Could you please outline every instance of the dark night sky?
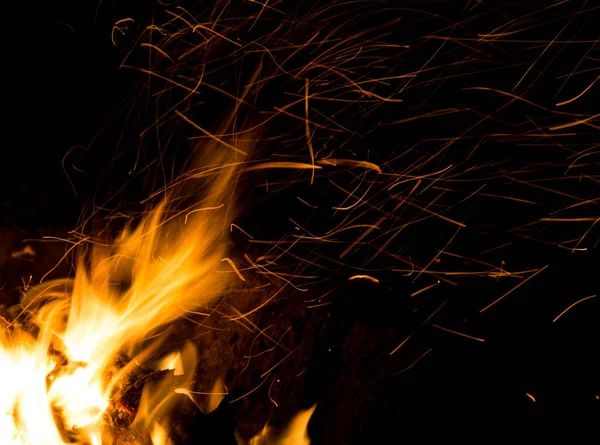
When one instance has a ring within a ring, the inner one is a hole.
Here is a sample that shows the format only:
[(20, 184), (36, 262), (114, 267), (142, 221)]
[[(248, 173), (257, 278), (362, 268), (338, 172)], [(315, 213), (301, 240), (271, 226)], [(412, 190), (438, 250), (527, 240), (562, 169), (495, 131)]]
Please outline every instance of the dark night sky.
[[(434, 351), (407, 373), (393, 378), (391, 366), (373, 363), (386, 358), (368, 354), (363, 362), (370, 370), (358, 371), (352, 376), (363, 375), (369, 389), (368, 399), (356, 401), (362, 421), (355, 420), (357, 437), (377, 431), (395, 432), (400, 443), (403, 434), (428, 439), (486, 438), (497, 434), (564, 426), (580, 431), (600, 414), (600, 369), (597, 363), (600, 314), (599, 299), (589, 301), (553, 324), (552, 319), (577, 298), (598, 293), (597, 277), (599, 266), (597, 251), (577, 253), (538, 243), (524, 241), (511, 253), (513, 262), (533, 267), (549, 263), (549, 269), (485, 313), (475, 317), (472, 300), (492, 301), (489, 283), (476, 279), (464, 281), (455, 289), (444, 288), (445, 295), (431, 293), (421, 305), (405, 297), (414, 289), (412, 283), (393, 273), (381, 274), (382, 285), (356, 285), (334, 280), (337, 291), (348, 296), (332, 310), (333, 327), (325, 334), (331, 344), (343, 344), (351, 334), (392, 345), (422, 319), (420, 314), (429, 312), (447, 298), (450, 302), (438, 324), (471, 331), (486, 339), (485, 343), (470, 341), (430, 328), (422, 333), (412, 354), (417, 356), (433, 344)], [(101, 193), (109, 194), (126, 175), (108, 181), (104, 171), (94, 171), (94, 167), (110, 165), (109, 157), (91, 149), (74, 148), (66, 163), (77, 186), (77, 197), (63, 171), (63, 156), (73, 147), (87, 145), (113, 117), (114, 122), (95, 145), (114, 142), (118, 137), (127, 103), (141, 85), (138, 74), (118, 68), (124, 52), (110, 43), (110, 30), (115, 19), (131, 13), (122, 6), (58, 2), (54, 10), (51, 61), (36, 92), (24, 103), (20, 102), (13, 118), (21, 127), (24, 113), (44, 121), (40, 126), (27, 124), (3, 152), (8, 153), (2, 163), (2, 191), (0, 212), (5, 226), (24, 228), (34, 234), (41, 228), (71, 228), (90, 201), (95, 186), (102, 182)], [(310, 395), (322, 394), (334, 386), (342, 392), (338, 377), (346, 371), (342, 365), (315, 348), (316, 363), (305, 386)], [(507, 211), (485, 201), (480, 204), (479, 213)], [(465, 252), (476, 250), (479, 240), (462, 237)], [(324, 414), (313, 421), (317, 431), (331, 418)], [(72, 163), (90, 168), (86, 173), (75, 172), (68, 166)], [(412, 131), (440, 131), (444, 129), (415, 125)], [(441, 92), (439, 108), (455, 98)], [(581, 105), (578, 112), (593, 113), (591, 106)], [(588, 209), (586, 215), (597, 215), (597, 205)], [(544, 26), (537, 30), (541, 38), (547, 38)], [(340, 395), (329, 394), (331, 407)], [(136, 16), (150, 15), (148, 11), (135, 11)], [(488, 428), (484, 436), (477, 436), (480, 428)], [(369, 295), (372, 301), (365, 306), (364, 295)], [(472, 207), (471, 220), (479, 218)], [(516, 215), (526, 219), (536, 213)], [(535, 404), (525, 393), (535, 395)], [(591, 32), (582, 26), (581, 34)], [(391, 331), (396, 338), (385, 338)], [(489, 123), (489, 132), (496, 131)]]

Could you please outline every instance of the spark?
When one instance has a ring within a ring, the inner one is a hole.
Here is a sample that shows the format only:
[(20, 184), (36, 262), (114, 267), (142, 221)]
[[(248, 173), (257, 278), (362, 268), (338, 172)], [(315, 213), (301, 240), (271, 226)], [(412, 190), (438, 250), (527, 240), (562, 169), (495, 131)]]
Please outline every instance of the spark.
[(600, 216), (593, 216), (591, 217), (567, 218), (541, 218), (540, 222), (541, 221), (552, 222), (588, 222), (592, 221), (597, 222), (600, 218)]
[(137, 70), (143, 73), (160, 79), (165, 81), (193, 94), (197, 95), (202, 94), (196, 88), (192, 88), (188, 87), (165, 76), (159, 74), (153, 71), (142, 68), (137, 68), (132, 66), (126, 65), (122, 65), (122, 68), (128, 68)]
[[(312, 137), (309, 124), (309, 82), (308, 77), (305, 81), (305, 127), (306, 137), (310, 155), (312, 165), (314, 166), (315, 160), (314, 151), (312, 143)], [(311, 176), (311, 186), (314, 181), (314, 169)]]
[(392, 355), (400, 349), (415, 333), (416, 332), (414, 332), (409, 335), (397, 346), (388, 354), (391, 355)]
[(443, 327), (436, 324), (432, 324), (432, 326), (443, 331), (457, 335), (466, 338), (480, 342), (485, 342), (485, 340), (481, 338), (476, 337), (463, 333)]
[(200, 212), (212, 210), (216, 210), (222, 208), (225, 204), (221, 204), (217, 206), (204, 207), (199, 209), (195, 209), (186, 213), (184, 221), (184, 224), (187, 224), (189, 216), (195, 213)]
[(88, 240), (90, 239), (86, 237), (78, 242), (74, 243), (73, 244), (65, 253), (53, 268), (51, 268), (48, 272), (44, 274), (40, 280), (41, 284), (49, 274), (50, 275), (69, 255), (76, 247)]
[(553, 131), (571, 127), (588, 123), (589, 122), (600, 117), (600, 113), (595, 115), (587, 117), (589, 118), (581, 119), (572, 122), (554, 126), (550, 127), (549, 126), (549, 130)]
[[(278, 342), (265, 332), (273, 326), (271, 325), (263, 329), (261, 329), (254, 323), (248, 318), (244, 318), (244, 321), (248, 323), (250, 326), (243, 325), (249, 332), (253, 333), (257, 331), (259, 332), (255, 337), (250, 347), (250, 352), (251, 352), (255, 343), (258, 338), (263, 337), (273, 343), (273, 347), (266, 350), (256, 355), (245, 356), (247, 359), (255, 357), (271, 351), (275, 349), (276, 347), (280, 347), (288, 352), (289, 350), (281, 346), (280, 342), (283, 337), (287, 332), (284, 333)], [(241, 316), (242, 314), (235, 307), (231, 306), (234, 312)], [(233, 320), (236, 321), (240, 320)]]
[[(207, 82), (202, 82), (202, 86), (203, 86), (218, 92), (231, 99), (235, 101), (238, 106), (242, 104), (249, 105), (249, 103), (242, 98), (229, 93), (226, 91), (218, 87)], [(193, 78), (189, 78), (182, 75), (179, 75), (180, 78), (188, 80), (194, 80)], [(180, 86), (180, 84), (172, 82), (177, 86)], [(248, 129), (247, 132), (253, 131), (253, 129)], [(169, 78), (165, 78), (162, 80), (166, 80)], [(162, 78), (162, 75), (157, 77)], [(184, 88), (190, 90), (190, 89), (186, 87)], [(192, 137), (191, 140), (196, 139)], [(196, 93), (199, 94), (201, 93)]]
[(379, 173), (383, 173), (382, 172), (381, 168), (377, 165), (371, 162), (365, 161), (361, 161), (346, 159), (335, 159), (329, 158), (331, 159), (322, 159), (316, 162), (322, 165), (329, 165), (333, 166), (344, 165), (354, 167), (358, 167), (373, 170)]
[(379, 281), (378, 279), (368, 275), (355, 275), (347, 279), (349, 280), (353, 280), (362, 279), (370, 281), (374, 283), (379, 283)]
[(460, 225), (459, 227), (454, 234), (449, 240), (446, 244), (444, 248), (438, 252), (424, 268), (418, 273), (416, 278), (415, 279), (415, 280), (419, 278), (425, 270), (429, 268), (435, 261), (446, 249), (452, 242), (458, 233), (460, 229)]
[(232, 267), (236, 274), (240, 279), (241, 280), (245, 282), (246, 280), (241, 273), (232, 260), (228, 258), (225, 258), (220, 261), (226, 261)]
[(419, 327), (422, 327), (432, 319), (445, 305), (448, 301), (449, 300), (446, 300), (421, 323)]
[(147, 43), (141, 43), (140, 46), (145, 47), (147, 47), (155, 50), (158, 52), (163, 56), (168, 59), (173, 63), (174, 63), (174, 60), (164, 51), (155, 45), (154, 45)]
[(302, 346), (302, 344), (301, 344), (291, 351), (284, 357), (278, 362), (266, 371), (260, 376), (261, 379), (270, 374), (273, 370), (279, 366)]
[(307, 289), (296, 287), (291, 281), (284, 278), (281, 274), (277, 274), (274, 272), (269, 270), (265, 267), (259, 264), (253, 262), (247, 254), (244, 254), (244, 256), (248, 262), (252, 264), (255, 268), (260, 269), (262, 273), (266, 274), (271, 275), (283, 281), (287, 284), (288, 284), (298, 291), (302, 292), (306, 292), (308, 290)]
[(256, 312), (261, 309), (269, 303), (274, 299), (285, 289), (285, 285), (284, 285), (274, 293), (274, 294), (261, 304), (248, 312), (237, 317), (232, 317), (229, 319), (233, 320), (237, 320), (242, 318), (246, 318), (250, 315)]
[(314, 175), (314, 170), (318, 170), (322, 168), (321, 166), (306, 163), (296, 162), (275, 161), (273, 162), (267, 162), (254, 165), (250, 165), (245, 169), (248, 171), (258, 170), (275, 169), (286, 169), (309, 170), (313, 170)]
[(579, 201), (585, 201), (580, 197), (553, 189), (529, 182), (517, 179), (517, 178), (509, 176), (505, 176), (505, 178), (511, 181), (525, 185), (542, 190), (555, 194), (570, 198)]
[(236, 402), (245, 398), (260, 388), (267, 380), (263, 377), (261, 377), (262, 381), (254, 388), (248, 392), (241, 396), (235, 399), (230, 401), (229, 403), (232, 404)]
[(516, 95), (516, 94), (491, 88), (485, 87), (467, 87), (462, 89), (463, 91), (474, 90), (485, 91), (489, 91), (493, 92), (510, 97), (516, 100), (521, 101), (528, 104), (540, 109), (544, 111), (548, 111), (547, 108), (528, 100), (521, 96)]
[(525, 200), (525, 199), (508, 196), (502, 195), (498, 195), (482, 193), (479, 193), (480, 196), (499, 198), (502, 199), (521, 203), (533, 205), (540, 205), (539, 203), (529, 200)]
[(279, 382), (279, 380), (274, 378), (269, 387), (268, 392), (268, 397), (271, 402), (276, 406), (274, 407), (279, 407), (279, 406), (276, 401), (272, 398), (271, 393), (272, 387), (275, 382)]
[(394, 374), (394, 375), (398, 375), (408, 371), (424, 358), (425, 356), (431, 352), (433, 348), (431, 348), (428, 350), (414, 361), (412, 364), (400, 371)]
[(192, 121), (180, 112), (177, 110), (174, 112), (179, 116), (185, 121), (204, 134), (215, 141), (224, 146), (232, 150), (237, 153), (247, 156), (247, 153), (227, 143), (204, 129)]
[[(537, 58), (530, 66), (520, 79), (513, 88), (513, 91), (517, 89), (520, 84), (525, 78), (533, 68), (535, 64), (539, 61), (549, 48), (553, 45), (563, 32), (573, 20), (574, 15), (569, 21), (546, 46), (542, 52), (541, 52)], [(552, 5), (555, 6), (557, 5)]]
[(437, 282), (420, 289), (417, 291), (410, 294), (410, 297), (414, 297), (436, 286), (440, 284), (440, 281), (437, 281)]
[(595, 220), (594, 221), (588, 229), (579, 239), (573, 249), (573, 252), (579, 249), (578, 248), (578, 247), (584, 239), (597, 223), (600, 222), (600, 217)]
[(196, 32), (197, 29), (202, 29), (210, 32), (232, 44), (241, 49), (242, 45), (211, 29), (203, 25), (199, 24), (192, 27), (192, 32)]
[(583, 91), (576, 96), (572, 98), (562, 102), (555, 104), (558, 108), (558, 106), (562, 106), (573, 102), (580, 98), (587, 92), (591, 89), (600, 78), (600, 76), (597, 76), (591, 84), (586, 87)]
[(247, 236), (248, 238), (253, 240), (255, 238), (248, 233), (242, 229), (236, 224), (232, 223), (231, 225), (230, 223), (230, 232), (232, 232), (234, 227), (236, 228)]
[(125, 29), (127, 29), (127, 24), (130, 23), (135, 23), (135, 20), (132, 18), (126, 18), (124, 19), (118, 20), (113, 27), (111, 33), (111, 40), (114, 46), (115, 44), (116, 46), (115, 38), (114, 40), (114, 35), (115, 31), (119, 31), (122, 35), (126, 35), (122, 28), (119, 26), (125, 24)]
[(297, 199), (301, 202), (307, 206), (312, 208), (317, 209), (320, 207), (313, 205), (312, 205), (307, 202), (298, 196), (297, 195)]
[(408, 117), (403, 119), (390, 122), (383, 123), (379, 123), (379, 126), (383, 126), (394, 125), (405, 123), (412, 122), (416, 120), (435, 117), (451, 114), (458, 112), (470, 111), (470, 109), (449, 108), (445, 109), (437, 110), (434, 111), (415, 116)]
[(381, 218), (376, 224), (376, 225), (370, 227), (364, 232), (347, 248), (342, 252), (339, 256), (340, 259), (344, 258), (348, 253), (352, 251), (357, 244), (358, 244), (366, 237), (376, 228), (378, 228), (378, 225), (382, 223), (384, 219), (385, 218)]
[(496, 304), (528, 281), (536, 276), (543, 271), (549, 266), (547, 265), (542, 268), (538, 270), (516, 286), (511, 289), (511, 290), (504, 294), (500, 297), (480, 310), (479, 312), (482, 313)]
[(569, 306), (558, 315), (553, 321), (554, 322), (555, 322), (564, 315), (564, 314), (575, 306), (583, 302), (584, 301), (594, 298), (596, 298), (596, 295), (592, 295), (583, 298), (575, 302)]
[[(324, 125), (318, 123), (308, 119), (307, 115), (303, 118), (304, 117), (297, 116), (285, 110), (284, 108), (274, 107), (277, 112), (284, 114), (289, 117), (302, 121), (302, 122), (310, 124), (312, 127), (324, 129), (331, 132), (338, 133), (343, 133), (343, 131), (338, 129), (334, 129)], [(287, 106), (290, 107), (291, 105)]]

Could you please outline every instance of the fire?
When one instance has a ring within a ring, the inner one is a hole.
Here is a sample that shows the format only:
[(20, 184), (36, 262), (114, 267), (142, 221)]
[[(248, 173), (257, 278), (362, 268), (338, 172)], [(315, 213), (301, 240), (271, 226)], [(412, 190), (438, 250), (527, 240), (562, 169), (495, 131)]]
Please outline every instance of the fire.
[(307, 431), (308, 424), (317, 406), (315, 405), (309, 409), (299, 412), (284, 431), (283, 431), (276, 440), (272, 430), (268, 425), (256, 436), (250, 440), (249, 445), (267, 445), (275, 443), (279, 445), (310, 445), (310, 439), (308, 438)]
[[(148, 351), (135, 354), (131, 362), (120, 369), (113, 367), (119, 355), (127, 349), (140, 344), (149, 333), (179, 317), (186, 311), (208, 303), (223, 290), (226, 284), (215, 272), (224, 253), (223, 217), (212, 213), (209, 219), (204, 212), (195, 212), (187, 218), (185, 224), (169, 216), (167, 202), (155, 207), (134, 230), (127, 230), (108, 248), (93, 247), (89, 268), (84, 262), (89, 257), (83, 255), (73, 280), (65, 279), (33, 287), (23, 298), (24, 309), (21, 315), (0, 332), (0, 442), (4, 444), (25, 445), (55, 445), (76, 442), (96, 445), (112, 443), (111, 433), (103, 420), (114, 392), (133, 367), (129, 364), (142, 363)], [(209, 201), (222, 199), (231, 171), (227, 170), (215, 183)], [(167, 442), (163, 427), (155, 421), (151, 429), (153, 445), (163, 445)]]
[[(151, 211), (135, 230), (124, 232), (112, 247), (101, 253), (95, 248), (89, 268), (81, 260), (74, 279), (45, 284), (31, 290), (24, 300), (30, 310), (40, 303), (39, 309), (21, 315), (32, 319), (23, 326), (35, 325), (35, 333), (30, 333), (16, 321), (7, 329), (2, 331), (0, 357), (1, 428), (0, 439), (1, 443), (57, 445), (70, 442), (74, 439), (80, 443), (99, 444), (111, 443), (110, 433), (106, 430), (103, 419), (118, 386), (133, 369), (133, 364), (142, 364), (150, 349), (132, 355), (132, 361), (120, 369), (114, 366), (120, 354), (140, 344), (148, 334), (202, 304), (209, 304), (226, 286), (222, 276), (215, 273), (224, 252), (224, 242), (219, 225), (223, 219), (213, 215), (209, 219), (201, 213), (190, 216), (185, 227), (168, 220), (166, 204)], [(152, 426), (152, 438), (162, 437), (159, 424)], [(154, 439), (154, 444), (165, 444), (164, 440)]]
[[(176, 394), (194, 397), (186, 388), (192, 383), (197, 357), (195, 349), (191, 343), (158, 361), (151, 355), (164, 337), (158, 330), (189, 312), (207, 307), (239, 278), (225, 260), (234, 180), (240, 162), (232, 162), (233, 153), (222, 156), (203, 173), (196, 170), (191, 180), (205, 180), (205, 192), (197, 207), (176, 211), (174, 194), (149, 210), (137, 226), (125, 228), (110, 244), (95, 242), (81, 254), (74, 278), (51, 281), (31, 288), (23, 295), (20, 312), (0, 330), (0, 443), (15, 445), (57, 445), (71, 443), (90, 445), (114, 444), (117, 427), (111, 419), (124, 417), (113, 415), (127, 389), (128, 379), (144, 365), (158, 371), (171, 370), (159, 382), (146, 383), (138, 407), (124, 407), (124, 412), (135, 416), (128, 425), (140, 444), (171, 445), (166, 420)], [(215, 396), (208, 402), (207, 411), (214, 410), (225, 394), (223, 381), (215, 384)], [(305, 443), (306, 413), (300, 413), (300, 420), (299, 443)], [(178, 187), (178, 197), (188, 197)]]

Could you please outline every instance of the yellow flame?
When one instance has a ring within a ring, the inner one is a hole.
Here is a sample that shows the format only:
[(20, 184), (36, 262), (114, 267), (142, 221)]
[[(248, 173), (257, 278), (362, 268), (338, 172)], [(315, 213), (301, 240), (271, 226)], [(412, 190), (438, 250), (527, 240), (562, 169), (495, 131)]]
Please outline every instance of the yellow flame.
[(280, 441), (278, 443), (281, 445), (310, 445), (310, 441), (307, 432), (308, 424), (316, 408), (316, 405), (309, 409), (302, 411), (296, 415), (288, 427)]
[(173, 352), (161, 360), (158, 367), (158, 370), (173, 370), (175, 375), (183, 375), (183, 367), (181, 357), (181, 352)]
[[(108, 247), (94, 246), (86, 255), (82, 255), (74, 278), (54, 281), (31, 288), (21, 303), (25, 309), (19, 318), (0, 330), (0, 443), (10, 445), (57, 445), (71, 443), (102, 445), (113, 443), (114, 438), (106, 418), (112, 395), (136, 366), (149, 359), (152, 348), (144, 348), (125, 366), (114, 366), (120, 354), (145, 340), (152, 331), (179, 318), (187, 311), (209, 304), (227, 288), (229, 275), (216, 273), (226, 255), (226, 233), (231, 221), (228, 214), (235, 169), (230, 159), (221, 157), (218, 169), (213, 162), (205, 196), (194, 210), (177, 212), (168, 200), (149, 211), (137, 227), (125, 229)], [(153, 395), (145, 389), (134, 425), (143, 425), (154, 445), (168, 445), (166, 426), (159, 424), (156, 416), (169, 405), (169, 395), (175, 394), (172, 381), (155, 385)], [(172, 375), (195, 369), (196, 354), (187, 348), (159, 365), (176, 370)]]
[(151, 439), (153, 444), (171, 445), (171, 441), (169, 439), (165, 428), (161, 426), (157, 421), (154, 425), (151, 435)]
[[(233, 283), (239, 283), (240, 273), (227, 255), (227, 232), (232, 222), (231, 207), (238, 169), (243, 166), (248, 170), (257, 169), (239, 161), (239, 151), (225, 150), (218, 140), (213, 147), (218, 154), (163, 191), (166, 198), (158, 205), (150, 209), (136, 226), (125, 227), (117, 238), (103, 244), (96, 242), (80, 255), (74, 278), (54, 280), (28, 288), (22, 299), (20, 315), (0, 327), (0, 445), (112, 445), (123, 430), (114, 426), (114, 410), (122, 408), (129, 413), (127, 434), (140, 436), (139, 440), (154, 445), (170, 445), (168, 426), (165, 421), (179, 394), (187, 395), (203, 411), (210, 412), (219, 405), (227, 392), (223, 380), (218, 380), (205, 403), (198, 402), (191, 388), (198, 355), (191, 343), (162, 360), (152, 355), (162, 336), (156, 334), (157, 330), (191, 311), (209, 305)], [(146, 369), (171, 370), (160, 381), (145, 382), (138, 407), (118, 404), (131, 378), (141, 365)], [(305, 432), (312, 410), (299, 414), (280, 444), (309, 444)], [(194, 197), (183, 189), (189, 185), (191, 190), (203, 189), (203, 193), (194, 206), (182, 209), (182, 202)], [(262, 168), (282, 167), (266, 163)]]
[(222, 378), (219, 378), (213, 385), (212, 391), (206, 404), (205, 412), (209, 413), (216, 410), (225, 397), (227, 393), (227, 389)]
[(307, 430), (309, 422), (316, 408), (316, 404), (310, 408), (299, 412), (291, 421), (287, 428), (279, 434), (274, 433), (273, 429), (269, 426), (265, 426), (262, 431), (249, 441), (247, 445), (310, 445), (310, 439)]

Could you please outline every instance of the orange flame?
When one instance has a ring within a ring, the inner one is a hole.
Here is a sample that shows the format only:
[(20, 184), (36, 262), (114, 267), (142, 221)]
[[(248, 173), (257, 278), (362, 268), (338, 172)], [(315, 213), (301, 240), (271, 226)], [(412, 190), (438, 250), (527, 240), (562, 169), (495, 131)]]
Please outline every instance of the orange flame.
[(280, 434), (275, 434), (271, 427), (265, 426), (262, 431), (250, 440), (248, 445), (310, 445), (310, 440), (307, 433), (308, 424), (316, 408), (316, 404), (309, 409), (301, 411), (293, 418), (288, 426)]
[[(190, 390), (198, 354), (190, 342), (180, 350), (157, 361), (152, 355), (161, 339), (161, 334), (148, 343), (148, 337), (160, 327), (167, 325), (190, 311), (209, 305), (231, 285), (230, 280), (239, 280), (239, 271), (234, 275), (227, 257), (227, 231), (231, 223), (230, 206), (233, 193), (234, 175), (242, 164), (234, 159), (240, 153), (228, 151), (204, 170), (198, 170), (171, 188), (183, 187), (187, 181), (205, 179), (209, 184), (199, 207), (176, 212), (174, 203), (186, 197), (180, 189), (176, 199), (164, 199), (161, 204), (150, 210), (136, 227), (127, 227), (112, 243), (101, 245), (97, 243), (80, 257), (74, 278), (55, 280), (32, 287), (22, 298), (22, 313), (0, 332), (0, 443), (12, 445), (60, 445), (64, 444), (107, 445), (115, 443), (115, 430), (111, 429), (109, 407), (115, 404), (114, 397), (139, 365), (173, 371), (157, 382), (146, 383), (130, 426), (153, 445), (172, 445), (166, 418), (178, 394), (188, 395), (205, 413), (215, 410), (227, 392), (221, 379), (215, 383), (212, 397), (201, 407), (194, 399), (194, 393)], [(307, 445), (306, 429), (312, 410), (298, 414), (278, 443)], [(123, 352), (132, 358), (123, 366), (114, 366)], [(265, 443), (258, 435), (251, 443)], [(218, 273), (220, 268), (225, 268), (228, 274)]]
[[(113, 443), (114, 438), (106, 422), (106, 412), (114, 392), (136, 366), (147, 361), (153, 348), (135, 348), (154, 330), (173, 321), (189, 311), (209, 304), (228, 287), (229, 275), (215, 273), (226, 255), (226, 234), (229, 223), (227, 201), (231, 200), (234, 169), (231, 163), (222, 162), (210, 179), (211, 184), (201, 204), (208, 211), (175, 212), (166, 200), (147, 214), (137, 227), (127, 229), (108, 247), (92, 246), (91, 255), (82, 255), (74, 279), (57, 280), (34, 287), (24, 296), (22, 318), (30, 317), (23, 326), (16, 320), (0, 332), (0, 443), (16, 445), (54, 445), (72, 443), (103, 445)], [(153, 445), (167, 445), (168, 427), (159, 423), (155, 416), (168, 406), (169, 394), (174, 394), (173, 387), (159, 385), (154, 394), (144, 394), (134, 426), (143, 425), (150, 434)], [(195, 369), (195, 350), (185, 347), (172, 363), (176, 371)], [(118, 355), (128, 351), (133, 359), (119, 370), (114, 367)]]

